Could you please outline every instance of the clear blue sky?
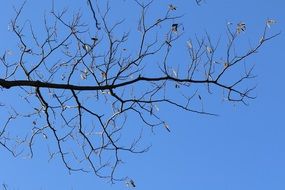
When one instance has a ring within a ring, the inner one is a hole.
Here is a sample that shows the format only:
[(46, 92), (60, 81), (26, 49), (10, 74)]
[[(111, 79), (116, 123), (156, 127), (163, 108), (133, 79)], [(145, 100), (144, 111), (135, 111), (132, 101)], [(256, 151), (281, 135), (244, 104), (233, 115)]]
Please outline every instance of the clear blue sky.
[[(283, 0), (262, 1), (256, 0), (220, 0), (212, 1), (208, 0), (200, 7), (196, 6), (193, 0), (175, 0), (171, 1), (155, 0), (154, 7), (150, 12), (155, 17), (157, 13), (171, 3), (177, 6), (177, 10), (184, 15), (183, 21), (186, 29), (185, 38), (192, 37), (196, 34), (202, 34), (206, 31), (215, 38), (225, 34), (225, 26), (228, 21), (238, 22), (243, 20), (247, 25), (246, 38), (253, 41), (259, 39), (257, 35), (263, 30), (265, 19), (274, 18), (278, 23), (271, 28), (272, 33), (282, 31), (281, 35), (266, 44), (250, 61), (256, 63), (255, 72), (258, 76), (255, 80), (257, 87), (255, 91), (257, 98), (250, 102), (250, 106), (228, 104), (215, 97), (215, 102), (204, 105), (207, 109), (219, 114), (220, 116), (214, 117), (189, 113), (178, 110), (161, 110), (167, 119), (172, 130), (170, 134), (162, 130), (156, 130), (155, 134), (146, 137), (145, 141), (152, 144), (150, 151), (142, 155), (129, 155), (121, 169), (136, 181), (138, 190), (149, 189), (157, 189), (224, 190), (266, 190), (270, 189), (279, 190), (285, 189), (285, 124), (284, 115), (285, 99), (284, 74), (285, 66), (284, 41), (285, 14), (284, 10), (285, 4)], [(31, 160), (20, 157), (14, 158), (4, 149), (0, 148), (0, 184), (5, 183), (10, 189), (29, 190), (46, 189), (103, 189), (107, 190), (112, 189), (122, 190), (127, 188), (123, 182), (112, 185), (98, 178), (92, 174), (76, 173), (70, 175), (59, 160), (48, 161), (46, 147), (37, 146), (37, 154)], [(0, 49), (1, 53), (15, 45), (13, 36), (6, 29), (13, 14), (12, 4), (19, 5), (17, 1), (2, 1), (0, 5)], [(31, 18), (40, 27), (43, 12), (50, 9), (50, 1), (28, 0), (24, 16)], [(132, 6), (126, 0), (121, 13), (115, 7), (113, 15), (128, 16), (131, 21), (135, 21), (135, 9), (125, 8)], [(86, 0), (68, 1), (56, 1), (58, 6), (66, 6), (73, 7), (85, 5)], [(111, 0), (110, 5), (118, 0)], [(5, 96), (2, 91), (0, 96)], [(183, 57), (179, 58), (182, 63)]]

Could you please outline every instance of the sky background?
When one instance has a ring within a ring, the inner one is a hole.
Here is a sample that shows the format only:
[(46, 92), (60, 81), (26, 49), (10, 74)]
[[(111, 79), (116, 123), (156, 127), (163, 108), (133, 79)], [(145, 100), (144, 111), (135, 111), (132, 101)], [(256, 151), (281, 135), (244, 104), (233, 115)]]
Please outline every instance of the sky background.
[[(264, 1), (254, 0), (225, 0), (207, 1), (201, 6), (196, 6), (193, 0), (185, 0), (161, 1), (155, 0), (151, 13), (155, 17), (158, 12), (170, 3), (176, 5), (179, 12), (186, 15), (182, 19), (187, 30), (186, 38), (198, 34), (202, 34), (206, 31), (214, 37), (225, 34), (225, 26), (228, 21), (236, 22), (243, 21), (247, 24), (247, 38), (254, 41), (260, 39), (257, 35), (262, 31), (266, 19), (273, 18), (278, 22), (270, 29), (272, 33), (283, 32), (279, 36), (263, 46), (259, 53), (249, 60), (256, 63), (255, 72), (258, 76), (255, 80), (257, 87), (255, 91), (257, 98), (250, 102), (250, 106), (234, 105), (219, 100), (204, 106), (209, 110), (219, 113), (218, 117), (207, 116), (184, 112), (180, 110), (162, 110), (171, 128), (171, 134), (159, 129), (152, 135), (145, 138), (153, 145), (150, 151), (142, 155), (130, 155), (120, 169), (127, 173), (136, 183), (138, 190), (149, 189), (176, 189), (180, 188), (194, 190), (265, 190), (269, 189), (280, 190), (285, 189), (285, 125), (284, 116), (285, 98), (284, 73), (285, 67), (284, 63), (285, 57), (284, 50), (285, 2), (281, 0)], [(31, 160), (20, 157), (14, 158), (4, 149), (0, 147), (0, 184), (6, 184), (11, 189), (27, 190), (40, 189), (106, 189), (128, 189), (124, 183), (111, 184), (91, 174), (74, 173), (70, 175), (60, 162), (53, 160), (48, 162), (46, 148), (38, 146), (38, 153)], [(7, 29), (9, 21), (13, 15), (12, 5), (19, 5), (19, 1), (13, 1), (3, 0), (0, 4), (0, 53), (16, 44), (11, 43), (15, 39)], [(40, 21), (45, 10), (49, 10), (51, 5), (50, 1), (27, 0), (24, 16), (34, 19), (35, 24)], [(87, 2), (72, 1), (57, 1), (58, 7), (63, 6), (75, 7)], [(119, 12), (115, 9), (114, 15), (128, 16), (132, 17), (137, 12), (129, 8)], [(131, 5), (122, 5), (126, 8)], [(110, 4), (117, 2), (112, 0)]]

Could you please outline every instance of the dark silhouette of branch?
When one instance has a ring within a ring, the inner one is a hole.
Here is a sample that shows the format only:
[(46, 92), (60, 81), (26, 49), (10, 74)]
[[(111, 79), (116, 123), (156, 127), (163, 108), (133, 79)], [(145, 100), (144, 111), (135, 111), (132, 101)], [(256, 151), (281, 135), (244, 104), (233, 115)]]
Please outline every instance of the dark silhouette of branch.
[[(0, 60), (1, 65), (0, 86), (3, 94), (13, 89), (21, 98), (22, 104), (27, 108), (25, 114), (17, 110), (17, 105), (1, 104), (0, 108), (8, 111), (7, 120), (3, 120), (0, 126), (0, 145), (5, 148), (15, 156), (24, 153), (31, 157), (34, 155), (33, 146), (39, 138), (46, 141), (49, 146), (50, 159), (59, 156), (66, 168), (70, 171), (94, 172), (98, 177), (110, 179), (112, 183), (117, 180), (125, 180), (129, 178), (117, 178), (116, 173), (118, 166), (123, 162), (122, 151), (136, 154), (146, 152), (150, 147), (143, 144), (143, 131), (140, 126), (147, 126), (152, 130), (161, 127), (170, 132), (174, 130), (159, 111), (160, 107), (166, 104), (185, 111), (197, 114), (218, 115), (207, 110), (203, 103), (218, 90), (223, 94), (223, 100), (247, 105), (249, 100), (255, 98), (252, 92), (255, 88), (250, 82), (255, 76), (253, 72), (254, 65), (246, 63), (247, 58), (253, 55), (269, 40), (279, 34), (270, 35), (268, 30), (273, 21), (267, 21), (263, 30), (253, 46), (248, 47), (238, 47), (238, 42), (242, 33), (247, 31), (245, 23), (227, 24), (227, 39), (214, 43), (210, 35), (206, 33), (204, 37), (195, 37), (187, 41), (185, 50), (189, 56), (185, 58), (183, 62), (179, 59), (181, 48), (177, 51), (177, 43), (185, 33), (182, 18), (175, 5), (169, 5), (158, 19), (154, 19), (150, 16), (149, 9), (155, 1), (144, 4), (139, 1), (134, 1), (140, 12), (136, 31), (129, 27), (125, 19), (117, 20), (117, 16), (111, 14), (112, 10), (109, 3), (102, 7), (94, 1), (88, 0), (88, 4), (84, 8), (86, 15), (79, 12), (74, 14), (70, 18), (68, 9), (56, 11), (54, 4), (49, 15), (44, 18), (43, 26), (44, 34), (37, 34), (31, 20), (22, 21), (24, 5), (15, 10), (16, 16), (12, 19), (10, 27), (18, 41), (17, 56), (9, 56), (6, 50)], [(29, 129), (20, 139), (11, 137), (9, 131), (14, 121), (22, 119), (30, 123)], [(84, 22), (83, 16), (89, 17), (94, 23)], [(135, 186), (134, 181), (130, 180), (128, 185)], [(24, 148), (28, 143), (28, 151)], [(196, 0), (198, 5), (202, 2)]]

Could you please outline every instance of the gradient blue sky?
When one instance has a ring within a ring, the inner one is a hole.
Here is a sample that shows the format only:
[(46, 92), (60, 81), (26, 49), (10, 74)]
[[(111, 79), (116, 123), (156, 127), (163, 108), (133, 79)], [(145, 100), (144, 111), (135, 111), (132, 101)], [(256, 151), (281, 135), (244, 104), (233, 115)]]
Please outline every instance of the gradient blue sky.
[[(178, 110), (171, 111), (167, 110), (163, 111), (172, 129), (170, 135), (163, 130), (157, 130), (155, 134), (145, 139), (153, 145), (150, 151), (142, 155), (130, 155), (121, 169), (135, 180), (138, 190), (149, 189), (161, 189), (220, 190), (266, 190), (270, 189), (279, 190), (285, 189), (285, 123), (284, 119), (285, 95), (284, 75), (285, 67), (284, 63), (285, 57), (284, 49), (285, 1), (281, 0), (264, 1), (254, 0), (224, 0), (208, 1), (199, 7), (195, 5), (194, 0), (177, 0), (169, 1), (155, 0), (153, 10), (165, 9), (159, 5), (166, 5), (170, 3), (177, 5), (178, 11), (185, 14), (183, 20), (188, 32), (185, 37), (192, 37), (195, 33), (200, 34), (206, 31), (215, 37), (223, 35), (227, 21), (237, 22), (242, 21), (246, 22), (248, 28), (247, 39), (256, 40), (264, 25), (265, 19), (274, 18), (278, 23), (271, 28), (272, 32), (284, 32), (279, 36), (268, 43), (250, 60), (256, 63), (255, 72), (258, 76), (255, 80), (257, 87), (255, 93), (258, 97), (247, 106), (229, 104), (218, 100), (204, 107), (219, 114), (219, 117), (204, 116), (185, 112)], [(46, 149), (38, 146), (38, 152), (32, 160), (24, 159), (22, 157), (14, 158), (4, 149), (0, 148), (0, 184), (6, 184), (11, 189), (27, 190), (40, 189), (46, 190), (51, 189), (106, 189), (116, 189), (120, 190), (127, 189), (124, 183), (119, 183), (112, 185), (91, 174), (74, 173), (70, 175), (60, 162), (56, 160), (48, 161)], [(12, 5), (19, 5), (19, 1), (12, 1), (4, 0), (0, 5), (1, 16), (0, 21), (0, 52), (16, 44), (11, 43), (15, 39), (7, 30), (8, 23), (13, 15)], [(25, 16), (34, 18), (36, 25), (44, 11), (50, 9), (50, 1), (28, 0), (25, 12)], [(59, 5), (74, 7), (87, 2), (71, 1), (55, 2)], [(131, 8), (122, 12), (113, 12), (122, 16), (136, 14)], [(152, 15), (156, 15), (158, 11), (153, 11)], [(117, 1), (111, 0), (111, 4)]]

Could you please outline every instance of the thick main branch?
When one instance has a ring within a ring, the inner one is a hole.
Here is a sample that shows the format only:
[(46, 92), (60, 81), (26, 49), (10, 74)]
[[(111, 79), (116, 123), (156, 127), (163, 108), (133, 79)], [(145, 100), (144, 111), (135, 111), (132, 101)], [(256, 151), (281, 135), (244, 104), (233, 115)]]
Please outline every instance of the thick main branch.
[(161, 81), (173, 81), (177, 82), (198, 83), (216, 83), (215, 81), (207, 80), (200, 80), (184, 79), (180, 79), (169, 76), (153, 78), (149, 77), (142, 77), (140, 76), (135, 79), (128, 81), (116, 84), (110, 85), (95, 86), (89, 85), (78, 85), (64, 84), (45, 82), (39, 81), (19, 80), (14, 80), (10, 81), (8, 80), (0, 79), (0, 85), (4, 88), (8, 89), (12, 87), (19, 87), (21, 86), (45, 88), (60, 89), (78, 90), (85, 91), (103, 90), (114, 89), (120, 87), (126, 86), (132, 84), (142, 81), (156, 82)]

